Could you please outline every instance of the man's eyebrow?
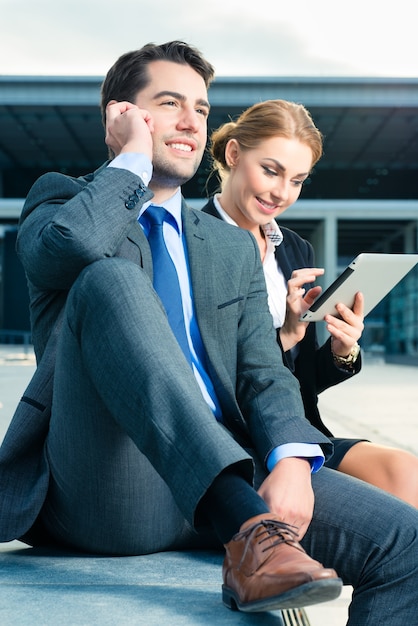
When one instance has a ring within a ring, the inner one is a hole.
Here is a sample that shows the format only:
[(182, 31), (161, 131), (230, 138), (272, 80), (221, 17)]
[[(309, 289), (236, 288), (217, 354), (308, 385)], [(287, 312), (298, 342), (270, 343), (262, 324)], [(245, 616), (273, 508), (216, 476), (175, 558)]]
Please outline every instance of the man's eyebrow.
[[(153, 98), (155, 100), (160, 98), (169, 96), (183, 102), (186, 100), (186, 96), (180, 93), (167, 90), (163, 90), (155, 94)], [(208, 101), (204, 99), (198, 99), (195, 103), (208, 109), (210, 109), (210, 105)]]

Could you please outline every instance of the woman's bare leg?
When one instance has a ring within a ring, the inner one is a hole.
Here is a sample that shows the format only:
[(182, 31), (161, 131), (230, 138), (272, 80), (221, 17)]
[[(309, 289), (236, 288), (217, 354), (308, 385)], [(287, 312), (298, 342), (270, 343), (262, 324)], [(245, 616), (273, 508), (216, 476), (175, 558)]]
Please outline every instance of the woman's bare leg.
[(378, 487), (398, 497), (417, 508), (418, 508), (418, 458), (411, 453), (400, 449), (367, 442), (359, 442), (350, 449), (344, 457), (339, 466), (337, 471), (353, 476)]

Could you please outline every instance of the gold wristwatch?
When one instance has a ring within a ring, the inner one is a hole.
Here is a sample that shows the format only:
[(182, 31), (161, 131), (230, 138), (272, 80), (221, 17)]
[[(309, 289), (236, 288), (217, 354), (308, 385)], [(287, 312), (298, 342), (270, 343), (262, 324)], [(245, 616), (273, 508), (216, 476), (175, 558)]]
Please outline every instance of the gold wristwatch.
[(349, 367), (353, 366), (357, 359), (359, 355), (360, 351), (360, 345), (356, 342), (352, 349), (347, 357), (342, 357), (333, 353), (333, 358), (336, 364), (341, 367)]

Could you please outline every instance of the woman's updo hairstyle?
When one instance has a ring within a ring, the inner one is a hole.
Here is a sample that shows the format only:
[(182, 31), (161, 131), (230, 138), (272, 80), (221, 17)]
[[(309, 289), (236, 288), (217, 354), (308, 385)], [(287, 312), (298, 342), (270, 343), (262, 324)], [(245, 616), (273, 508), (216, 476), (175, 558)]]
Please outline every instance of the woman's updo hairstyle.
[(230, 171), (225, 159), (225, 149), (229, 140), (235, 139), (243, 151), (257, 148), (262, 141), (275, 137), (283, 137), (289, 139), (297, 139), (311, 148), (312, 154), (312, 167), (319, 161), (323, 152), (323, 137), (320, 131), (316, 127), (308, 110), (301, 104), (283, 100), (268, 100), (253, 105), (244, 111), (237, 120), (225, 123), (212, 133), (211, 138), (210, 152), (213, 162), (213, 166), (222, 180)]

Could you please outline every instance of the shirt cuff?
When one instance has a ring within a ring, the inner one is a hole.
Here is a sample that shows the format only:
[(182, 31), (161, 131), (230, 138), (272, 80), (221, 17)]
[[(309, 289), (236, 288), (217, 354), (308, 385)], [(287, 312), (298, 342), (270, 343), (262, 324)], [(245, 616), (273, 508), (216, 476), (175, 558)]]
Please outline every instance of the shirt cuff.
[(148, 185), (151, 179), (153, 170), (151, 161), (149, 159), (145, 154), (139, 153), (121, 153), (112, 160), (107, 166), (127, 170), (135, 174), (141, 178), (145, 185)]
[(271, 472), (277, 463), (282, 459), (292, 457), (304, 458), (310, 462), (311, 466), (311, 472), (315, 473), (324, 465), (325, 457), (319, 444), (295, 443), (289, 443), (278, 446), (271, 451), (268, 456), (266, 465), (269, 472)]

